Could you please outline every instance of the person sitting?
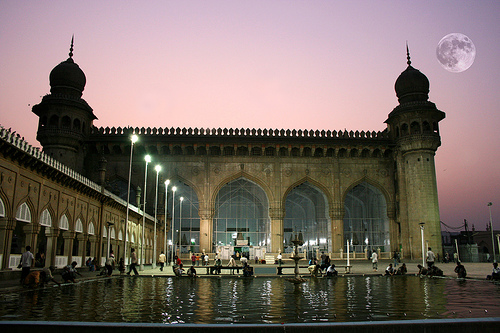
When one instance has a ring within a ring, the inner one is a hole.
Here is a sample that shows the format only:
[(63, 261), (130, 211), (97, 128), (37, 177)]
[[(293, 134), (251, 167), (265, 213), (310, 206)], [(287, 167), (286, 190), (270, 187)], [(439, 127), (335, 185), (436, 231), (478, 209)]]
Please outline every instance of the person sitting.
[(466, 278), (467, 273), (465, 268), (461, 263), (460, 261), (457, 261), (457, 265), (454, 270), (457, 274), (457, 278)]
[(442, 276), (444, 275), (442, 270), (437, 267), (438, 266), (432, 265), (428, 270), (427, 276)]
[(196, 268), (195, 270), (194, 265), (193, 265), (188, 269), (187, 274), (190, 277), (196, 277)]
[(244, 277), (248, 277), (253, 276), (253, 267), (251, 267), (248, 263), (246, 264), (245, 265), (243, 269), (243, 275)]
[(494, 261), (493, 266), (492, 274), (487, 276), (487, 280), (500, 280), (500, 269), (497, 262), (495, 262)]
[(393, 276), (394, 274), (394, 269), (391, 262), (390, 264), (389, 262), (389, 266), (386, 268), (385, 273), (386, 276)]
[(397, 270), (395, 274), (398, 275), (406, 275), (407, 271), (407, 268), (405, 263), (403, 263)]
[(180, 277), (180, 275), (181, 277), (184, 271), (182, 262), (181, 264), (177, 266), (174, 270), (175, 275)]
[(326, 275), (330, 277), (335, 276), (339, 275), (338, 274), (338, 273), (335, 268), (335, 264), (332, 263), (327, 269), (326, 271)]
[(57, 284), (57, 286), (61, 284), (55, 280), (52, 274), (54, 272), (55, 268), (54, 266), (50, 266), (49, 268), (43, 268), (45, 269), (30, 272), (23, 282), (23, 285), (30, 288), (43, 287), (45, 283), (47, 283), (51, 281)]
[(428, 271), (427, 268), (423, 267), (422, 265), (418, 264), (417, 267), (419, 269), (419, 273), (418, 271), (417, 275), (422, 275), (420, 276), (427, 275)]
[(65, 282), (71, 282), (75, 283), (75, 279), (77, 274), (81, 276), (81, 274), (77, 272), (76, 268), (77, 264), (76, 260), (75, 262), (74, 260), (71, 264), (64, 267), (62, 272), (61, 274), (64, 281)]

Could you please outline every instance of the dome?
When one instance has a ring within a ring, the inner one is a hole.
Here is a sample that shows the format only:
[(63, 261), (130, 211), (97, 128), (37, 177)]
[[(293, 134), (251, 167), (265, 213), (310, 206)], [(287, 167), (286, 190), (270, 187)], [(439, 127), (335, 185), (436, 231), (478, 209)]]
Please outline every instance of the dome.
[(70, 56), (66, 61), (62, 62), (53, 69), (50, 74), (49, 78), (51, 89), (51, 93), (58, 93), (77, 96), (81, 97), (86, 83), (86, 79), (85, 75), (78, 65), (77, 65)]
[(417, 101), (428, 101), (429, 85), (429, 81), (427, 77), (422, 73), (418, 70), (414, 68), (410, 65), (408, 65), (407, 69), (400, 74), (395, 83), (395, 90), (400, 104), (408, 102)]

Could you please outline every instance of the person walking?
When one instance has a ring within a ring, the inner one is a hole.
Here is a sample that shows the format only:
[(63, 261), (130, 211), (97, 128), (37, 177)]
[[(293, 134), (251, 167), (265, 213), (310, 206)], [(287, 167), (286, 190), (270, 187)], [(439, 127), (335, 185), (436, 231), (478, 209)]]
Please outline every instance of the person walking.
[(31, 267), (33, 267), (34, 263), (34, 257), (32, 253), (30, 252), (31, 248), (30, 246), (26, 246), (26, 251), (22, 254), (21, 259), (20, 265), (22, 269), (20, 282), (22, 285), (25, 279), (30, 273)]
[(378, 269), (378, 255), (376, 251), (373, 251), (371, 257), (369, 258), (373, 261), (372, 262), (373, 271), (377, 271)]
[(129, 270), (127, 273), (127, 275), (131, 275), (130, 274), (132, 270), (134, 271), (134, 275), (139, 275), (136, 268), (138, 262), (136, 253), (134, 248), (131, 248), (131, 263), (129, 269)]
[(114, 253), (111, 249), (110, 255), (107, 259), (105, 263), (106, 273), (108, 277), (112, 275), (113, 269), (114, 271), (115, 261)]
[(162, 252), (161, 250), (161, 255), (160, 253), (158, 261), (160, 265), (160, 271), (163, 271), (164, 265), (165, 265), (166, 257), (163, 250)]

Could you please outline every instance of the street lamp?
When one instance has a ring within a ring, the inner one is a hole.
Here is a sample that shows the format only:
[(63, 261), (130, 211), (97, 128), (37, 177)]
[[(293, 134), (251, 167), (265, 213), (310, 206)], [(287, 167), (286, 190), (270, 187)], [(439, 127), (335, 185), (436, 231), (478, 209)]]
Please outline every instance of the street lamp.
[(167, 215), (168, 197), (168, 186), (170, 182), (170, 180), (168, 179), (164, 182), (165, 186), (165, 205), (164, 232), (164, 253), (167, 257), (168, 254), (167, 249), (167, 236), (166, 232), (167, 226)]
[(171, 261), (173, 266), (174, 264), (174, 254), (173, 256), (175, 246), (174, 239), (174, 225), (175, 207), (175, 193), (178, 187), (174, 186), (172, 188), (173, 195), (172, 206), (172, 210), (171, 229), (172, 246), (171, 257), (172, 261)]
[(124, 239), (124, 256), (125, 264), (127, 261), (127, 245), (128, 225), (127, 227), (129, 216), (129, 207), (130, 195), (131, 181), (132, 163), (133, 151), (134, 143), (138, 141), (138, 136), (134, 134), (133, 134), (130, 139), (131, 139), (131, 144), (130, 155), (129, 164), (128, 185), (127, 193), (126, 212), (126, 217), (124, 227), (125, 236)]
[(156, 245), (157, 237), (156, 233), (157, 225), (157, 211), (158, 191), (158, 183), (159, 173), (161, 170), (161, 165), (157, 165), (155, 166), (156, 176), (156, 187), (155, 202), (154, 223), (154, 233), (153, 250), (153, 254), (152, 269), (156, 268)]
[(182, 197), (180, 197), (180, 207), (179, 224), (179, 236), (178, 240), (179, 244), (179, 258), (181, 254), (181, 234), (182, 216), (182, 205), (184, 198)]
[(148, 165), (151, 161), (151, 159), (150, 155), (146, 155), (144, 159), (145, 159), (146, 164), (145, 169), (144, 188), (143, 205), (143, 219), (142, 232), (141, 253), (141, 260), (140, 269), (144, 271), (144, 256), (145, 228), (145, 213), (146, 215), (145, 208), (146, 203), (147, 187), (147, 173)]
[(424, 236), (424, 222), (421, 222), (420, 225), (421, 234), (422, 252), (422, 266), (425, 267), (425, 253)]
[[(492, 217), (491, 210), (492, 202), (489, 202), (487, 205), (489, 209), (490, 223), (490, 228), (492, 240), (493, 258), (493, 262), (496, 262), (495, 246), (494, 239), (494, 235), (492, 223)], [(500, 252), (500, 247), (499, 250)]]

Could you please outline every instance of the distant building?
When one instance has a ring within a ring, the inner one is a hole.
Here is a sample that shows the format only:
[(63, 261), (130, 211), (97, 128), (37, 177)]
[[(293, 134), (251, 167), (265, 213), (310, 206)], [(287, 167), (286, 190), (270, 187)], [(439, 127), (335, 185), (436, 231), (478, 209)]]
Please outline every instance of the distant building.
[[(412, 66), (408, 55), (408, 65), (394, 83), (399, 104), (388, 115), (383, 132), (335, 130), (216, 128), (134, 128), (97, 128), (92, 125), (96, 117), (92, 108), (81, 98), (87, 78), (71, 56), (50, 72), (51, 93), (32, 109), (39, 118), (37, 137), (45, 153), (21, 151), (15, 160), (4, 148), (0, 157), (2, 180), (0, 191), (0, 221), (7, 226), (1, 229), (3, 268), (10, 267), (6, 257), (18, 253), (23, 246), (28, 244), (39, 251), (50, 251), (40, 246), (55, 247), (51, 251), (69, 254), (69, 249), (57, 249), (54, 241), (45, 241), (45, 236), (88, 239), (93, 235), (103, 245), (107, 204), (114, 208), (111, 244), (120, 257), (123, 253), (126, 212), (124, 201), (129, 197), (133, 211), (127, 224), (127, 249), (144, 241), (150, 263), (154, 237), (154, 224), (148, 219), (143, 236), (137, 203), (146, 202), (145, 210), (152, 216), (157, 202), (157, 254), (171, 239), (175, 245), (180, 242), (182, 252), (218, 252), (225, 256), (236, 251), (252, 256), (292, 252), (290, 239), (297, 233), (304, 239), (303, 249), (311, 256), (323, 250), (338, 259), (348, 251), (363, 259), (368, 251), (377, 250), (384, 256), (396, 250), (407, 258), (421, 256), (421, 222), (424, 228), (425, 241), (436, 250), (442, 247), (434, 155), (441, 143), (438, 124), (446, 115), (428, 100), (429, 82), (426, 76)], [(49, 172), (41, 180), (33, 174), (40, 171), (31, 167), (48, 156), (68, 166)], [(84, 242), (78, 253), (102, 257), (103, 246), (93, 248)], [(91, 180), (93, 185), (74, 183), (66, 177), (76, 172)], [(132, 133), (140, 137), (133, 147), (130, 196), (128, 188)], [(21, 230), (28, 236), (14, 246), (14, 230)], [(158, 200), (156, 196), (156, 164), (160, 164)], [(146, 154), (151, 155), (145, 190)], [(48, 214), (53, 224), (40, 233)], [(28, 209), (31, 217), (29, 221), (22, 218), (20, 211)], [(81, 202), (80, 196), (87, 196), (100, 203)], [(6, 133), (1, 139), (1, 148), (9, 144)], [(163, 183), (170, 179), (167, 201)], [(112, 195), (98, 193), (101, 184)], [(30, 195), (27, 187), (44, 194)], [(169, 121), (167, 116), (158, 125)]]

